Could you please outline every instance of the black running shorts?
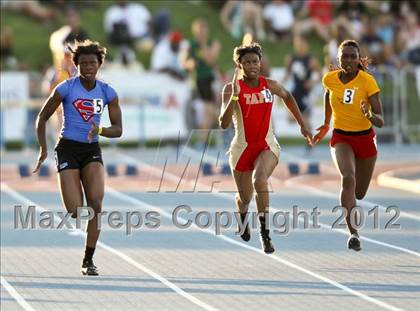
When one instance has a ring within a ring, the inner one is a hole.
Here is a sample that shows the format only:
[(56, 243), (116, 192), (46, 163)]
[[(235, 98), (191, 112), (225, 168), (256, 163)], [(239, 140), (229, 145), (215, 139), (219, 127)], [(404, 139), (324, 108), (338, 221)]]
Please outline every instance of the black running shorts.
[(61, 138), (58, 142), (55, 148), (55, 158), (57, 170), (59, 172), (66, 169), (81, 169), (89, 163), (92, 162), (100, 162), (103, 166), (102, 154), (98, 142), (92, 143), (83, 143), (67, 139)]

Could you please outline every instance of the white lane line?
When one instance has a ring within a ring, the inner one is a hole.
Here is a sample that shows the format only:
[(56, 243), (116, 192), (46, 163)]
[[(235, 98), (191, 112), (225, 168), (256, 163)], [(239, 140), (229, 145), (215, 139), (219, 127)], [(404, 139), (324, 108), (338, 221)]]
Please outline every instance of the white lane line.
[[(386, 247), (401, 251), (415, 256), (420, 258), (420, 253), (419, 253), (415, 251), (398, 246), (373, 239), (362, 236), (361, 235), (360, 239), (368, 242)], [(332, 231), (340, 233), (347, 236), (349, 235), (347, 231), (342, 229), (335, 229)], [(331, 230), (331, 226), (330, 226), (326, 224), (317, 222), (319, 226), (325, 229)], [(303, 222), (304, 221), (300, 218), (299, 217), (299, 222)], [(291, 215), (291, 216), (293, 220), (293, 215)]]
[[(285, 265), (334, 286), (350, 294), (388, 310), (396, 311), (401, 309), (369, 296), (358, 291), (352, 289), (344, 285), (300, 266), (272, 254), (268, 256), (268, 257)], [(113, 195), (121, 200), (147, 210), (153, 209), (158, 210), (160, 214), (172, 220), (172, 215), (169, 213), (156, 206), (151, 205), (116, 190), (107, 186), (106, 189), (106, 193)], [(264, 256), (266, 256), (262, 250), (245, 244), (228, 237), (221, 235), (217, 235), (215, 236), (227, 242), (258, 253)], [(23, 198), (26, 203), (32, 205), (36, 205), (31, 201), (16, 192), (18, 197)], [(200, 230), (214, 236), (214, 232), (210, 229)], [(198, 228), (194, 223), (192, 227)], [(2, 182), (2, 190), (4, 188)], [(125, 257), (120, 257), (125, 260)], [(183, 219), (180, 216), (179, 219)], [(10, 190), (14, 191), (8, 187)], [(144, 269), (143, 271), (147, 273)]]
[[(122, 252), (102, 242), (98, 241), (97, 245), (119, 257), (131, 265), (142, 271), (152, 277), (156, 279), (171, 289), (175, 292), (188, 300), (198, 306), (205, 310), (215, 311), (217, 309), (209, 305), (190, 294), (186, 292), (165, 278), (126, 255)], [(2, 182), (1, 185), (1, 191), (6, 193), (17, 200), (28, 206), (35, 206), (40, 212), (48, 210), (38, 205), (34, 202), (19, 193), (6, 184)], [(81, 235), (86, 236), (86, 233), (79, 229), (74, 230)], [(71, 235), (74, 235), (74, 232), (67, 232)]]
[(1, 284), (7, 291), (16, 301), (24, 310), (29, 311), (35, 311), (35, 309), (26, 301), (6, 279), (2, 276), (1, 277)]
[[(276, 255), (266, 255), (261, 249), (250, 246), (226, 236), (214, 234), (213, 230), (209, 229), (201, 229), (193, 223), (191, 226), (206, 233), (221, 239), (231, 244), (253, 251), (283, 264), (289, 267), (336, 287), (350, 294), (388, 310), (403, 310), (377, 299), (350, 288), (335, 281), (300, 266), (282, 258)], [(172, 220), (172, 214), (156, 206), (152, 205), (126, 194), (120, 192), (110, 187), (106, 187), (106, 192), (123, 201), (148, 211), (152, 210), (156, 210), (163, 216)], [(178, 219), (186, 221), (187, 220), (179, 216)]]
[[(303, 189), (314, 194), (328, 198), (334, 199), (338, 200), (338, 196), (336, 193), (332, 193), (327, 191), (321, 190), (317, 188), (299, 183), (293, 180), (293, 178), (285, 181), (285, 185), (289, 187)], [(378, 207), (381, 211), (386, 211), (387, 207), (364, 199), (362, 200), (357, 200), (357, 205), (363, 207), (367, 209)], [(420, 221), (420, 216), (419, 216), (402, 211), (400, 211), (400, 216), (413, 220)]]
[[(133, 164), (135, 163), (140, 165), (141, 167), (146, 168), (149, 172), (158, 177), (167, 178), (172, 181), (177, 183), (180, 181), (180, 177), (167, 171), (162, 172), (163, 168), (161, 169), (155, 167), (144, 162), (131, 157), (124, 154), (119, 154), (119, 158)], [(361, 237), (361, 239), (367, 242), (396, 250), (398, 250), (408, 254), (420, 257), (420, 253), (403, 247), (384, 242), (374, 239), (365, 237)], [(210, 194), (215, 196), (222, 197), (230, 201), (235, 198), (235, 194), (224, 193), (216, 192), (211, 192)], [(336, 232), (348, 236), (347, 231), (343, 230), (331, 230), (331, 226), (324, 223), (318, 222), (321, 227), (328, 229), (333, 232)], [(194, 181), (189, 181), (189, 184), (194, 185), (200, 188), (206, 186)], [(271, 207), (270, 208), (271, 210), (275, 211), (279, 211), (281, 210)], [(299, 218), (298, 221), (302, 223), (302, 219)], [(291, 216), (293, 220), (293, 215), (291, 215)]]

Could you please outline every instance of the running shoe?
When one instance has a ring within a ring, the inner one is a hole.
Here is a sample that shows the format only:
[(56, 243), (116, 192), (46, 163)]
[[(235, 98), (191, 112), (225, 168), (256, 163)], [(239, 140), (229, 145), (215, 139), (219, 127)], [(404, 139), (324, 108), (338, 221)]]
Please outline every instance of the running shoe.
[(359, 236), (354, 234), (350, 236), (347, 243), (349, 249), (352, 249), (356, 251), (360, 251), (361, 250), (361, 246), (359, 238)]
[(260, 231), (260, 239), (263, 250), (266, 254), (270, 254), (274, 252), (275, 250), (271, 241), (271, 239), (269, 235), (269, 230), (264, 230)]
[(83, 275), (98, 275), (98, 268), (94, 265), (93, 261), (83, 261), (82, 265), (81, 272)]
[(267, 219), (267, 214), (263, 216), (259, 216), (260, 228), (260, 239), (262, 246), (263, 250), (266, 254), (270, 254), (274, 252), (275, 251), (269, 235), (269, 229), (267, 229), (266, 221)]

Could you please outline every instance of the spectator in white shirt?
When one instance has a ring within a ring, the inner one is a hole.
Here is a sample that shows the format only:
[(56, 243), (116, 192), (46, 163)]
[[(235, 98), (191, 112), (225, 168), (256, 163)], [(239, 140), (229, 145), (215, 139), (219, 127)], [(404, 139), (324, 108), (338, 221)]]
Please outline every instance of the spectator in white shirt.
[(115, 5), (108, 8), (105, 14), (104, 23), (104, 27), (107, 34), (112, 37), (112, 34), (115, 30), (116, 26), (125, 24), (126, 29), (130, 38), (135, 41), (149, 36), (149, 26), (151, 19), (151, 15), (148, 9), (141, 4), (137, 3), (129, 3), (125, 0), (117, 0)]
[(263, 16), (265, 21), (267, 25), (268, 32), (275, 35), (277, 37), (282, 37), (290, 33), (294, 22), (294, 17), (293, 10), (291, 6), (288, 2), (281, 0), (275, 0), (265, 6), (263, 10)]
[(183, 79), (187, 76), (181, 64), (180, 53), (183, 48), (186, 48), (186, 42), (184, 41), (181, 33), (177, 31), (172, 31), (170, 34), (161, 40), (159, 42), (154, 48), (151, 57), (151, 70), (161, 72), (167, 73), (173, 77), (177, 79)]

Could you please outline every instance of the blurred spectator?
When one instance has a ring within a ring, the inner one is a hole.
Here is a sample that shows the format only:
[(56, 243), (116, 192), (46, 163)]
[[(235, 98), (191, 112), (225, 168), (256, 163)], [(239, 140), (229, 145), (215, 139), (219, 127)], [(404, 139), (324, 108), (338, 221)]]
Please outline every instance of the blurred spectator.
[(117, 0), (113, 6), (109, 7), (105, 13), (104, 24), (105, 32), (106, 32), (111, 43), (118, 46), (130, 46), (144, 39), (147, 39), (150, 35), (150, 29), (151, 15), (148, 9), (140, 3), (130, 3), (125, 0)]
[(337, 8), (338, 17), (335, 22), (337, 24), (343, 26), (347, 30), (351, 37), (356, 40), (360, 40), (364, 30), (364, 22), (367, 17), (367, 8), (364, 2), (360, 0), (344, 0)]
[(294, 23), (294, 15), (292, 7), (289, 1), (279, 0), (274, 0), (265, 6), (263, 10), (263, 14), (266, 25), (266, 28), (269, 35), (269, 39), (273, 34), (275, 38), (282, 38), (289, 35)]
[(64, 47), (63, 50), (63, 56), (60, 63), (59, 67), (52, 67), (47, 70), (44, 77), (44, 81), (42, 85), (43, 93), (45, 95), (50, 94), (52, 90), (60, 83), (65, 80), (73, 76), (77, 73), (77, 68), (74, 64), (72, 58), (72, 54), (69, 49)]
[(220, 18), (223, 26), (235, 39), (239, 39), (246, 33), (251, 33), (255, 39), (264, 40), (266, 36), (264, 28), (264, 24), (262, 12), (262, 8), (259, 3), (251, 1), (245, 1), (229, 0), (224, 5), (220, 13)]
[[(293, 87), (291, 93), (296, 100), (300, 111), (308, 128), (311, 129), (310, 117), (311, 115), (311, 104), (309, 101), (309, 96), (312, 89), (319, 82), (321, 75), (319, 61), (309, 53), (308, 42), (302, 37), (298, 36), (293, 38), (293, 54), (288, 56), (286, 60), (286, 73), (283, 79), (282, 84), (292, 76), (293, 82)], [(306, 146), (310, 149), (310, 148), (309, 144)]]
[(340, 25), (336, 26), (331, 25), (330, 30), (330, 38), (327, 43), (324, 47), (324, 72), (328, 71), (332, 68), (338, 68), (338, 63), (337, 59), (338, 47), (341, 42), (349, 38), (349, 35), (344, 27)]
[(404, 19), (406, 15), (410, 12), (417, 12), (418, 14), (419, 7), (420, 5), (418, 0), (390, 0), (390, 11), (393, 15), (396, 18), (397, 22)]
[(171, 26), (170, 19), (170, 11), (167, 9), (160, 9), (152, 19), (150, 25), (150, 32), (153, 39), (156, 44), (158, 42), (167, 35), (170, 31)]
[(419, 18), (415, 11), (407, 13), (404, 21), (398, 34), (398, 42), (399, 48), (401, 52), (401, 56), (403, 63), (411, 67), (414, 67), (414, 71), (416, 76), (416, 83), (417, 87), (418, 97), (420, 97), (420, 27)]
[(83, 41), (87, 39), (88, 39), (88, 35), (86, 31), (82, 28), (80, 26), (80, 18), (79, 14), (76, 10), (72, 9), (68, 9), (66, 12), (66, 17), (67, 25), (70, 26), (70, 32), (64, 40), (64, 43), (73, 43), (76, 41)]
[(406, 15), (404, 23), (402, 23), (400, 30), (398, 34), (398, 46), (402, 56), (406, 61), (412, 64), (420, 65), (420, 58), (419, 54), (420, 44), (420, 26), (416, 12), (411, 12)]
[[(78, 12), (71, 8), (66, 11), (66, 24), (51, 34), (49, 43), (53, 58), (53, 67), (46, 72), (42, 86), (44, 94), (48, 94), (60, 83), (73, 76), (77, 73), (77, 69), (72, 60), (72, 54), (66, 44), (72, 45), (76, 41), (82, 41), (88, 38), (87, 32), (80, 27), (80, 18)], [(49, 138), (55, 141), (59, 132), (61, 131), (63, 114), (62, 107), (59, 107), (52, 117)]]
[(398, 61), (395, 56), (395, 51), (394, 44), (396, 36), (396, 25), (395, 20), (392, 15), (390, 11), (390, 6), (388, 2), (382, 2), (380, 8), (380, 13), (376, 19), (376, 33), (383, 42), (384, 44), (384, 54), (385, 59), (394, 59), (393, 63), (397, 64)]
[(88, 38), (88, 34), (84, 29), (80, 27), (80, 20), (79, 13), (73, 9), (66, 10), (66, 24), (57, 30), (52, 33), (50, 37), (50, 47), (53, 57), (53, 64), (57, 71), (62, 69), (62, 61), (65, 56), (65, 48), (66, 44), (70, 44), (70, 45), (76, 41), (82, 41)]
[[(219, 41), (213, 41), (209, 39), (209, 31), (207, 22), (202, 19), (195, 19), (192, 24), (192, 30), (193, 38), (190, 42), (189, 48), (184, 52), (183, 63), (184, 68), (194, 74), (198, 98), (203, 104), (203, 113), (201, 116), (197, 116), (199, 127), (201, 129), (211, 129), (216, 122), (219, 108), (215, 101), (215, 96), (212, 86), (216, 75), (215, 68), (221, 47)], [(203, 130), (203, 134), (201, 137), (201, 143), (204, 143), (207, 135)]]
[(382, 39), (377, 35), (375, 27), (376, 21), (375, 19), (368, 20), (364, 28), (364, 33), (361, 38), (360, 42), (361, 48), (361, 54), (369, 57), (373, 65), (377, 66), (385, 63), (386, 59), (385, 58), (385, 45)]
[(170, 34), (157, 43), (153, 50), (151, 57), (151, 70), (166, 73), (177, 79), (183, 79), (187, 76), (182, 66), (181, 59), (181, 48), (186, 49), (184, 40), (183, 42), (183, 37), (181, 33), (177, 31), (172, 31)]
[(330, 38), (329, 35), (330, 27), (333, 21), (333, 3), (329, 0), (307, 0), (304, 6), (299, 13), (299, 20), (295, 22), (294, 28), (293, 30), (294, 36), (300, 36), (308, 33), (314, 30), (318, 36), (326, 42), (328, 42)]
[(1, 29), (0, 42), (0, 55), (1, 67), (0, 65), (1, 70), (14, 70), (18, 69), (18, 60), (14, 53), (13, 48), (14, 41), (13, 36), (13, 30), (9, 27), (5, 27)]
[[(50, 94), (53, 89), (60, 83), (73, 76), (77, 74), (77, 68), (74, 64), (72, 60), (72, 54), (69, 49), (61, 45), (61, 57), (59, 65), (55, 65), (48, 69), (45, 74), (41, 85), (43, 94), (46, 95)], [(49, 128), (48, 138), (55, 142), (61, 130), (62, 125), (63, 111), (61, 106), (57, 108), (52, 116)]]
[(39, 1), (33, 0), (20, 1), (6, 0), (1, 0), (1, 8), (4, 9), (12, 10), (33, 18), (41, 22), (46, 23), (56, 20), (58, 15), (56, 11), (52, 9), (44, 7)]

